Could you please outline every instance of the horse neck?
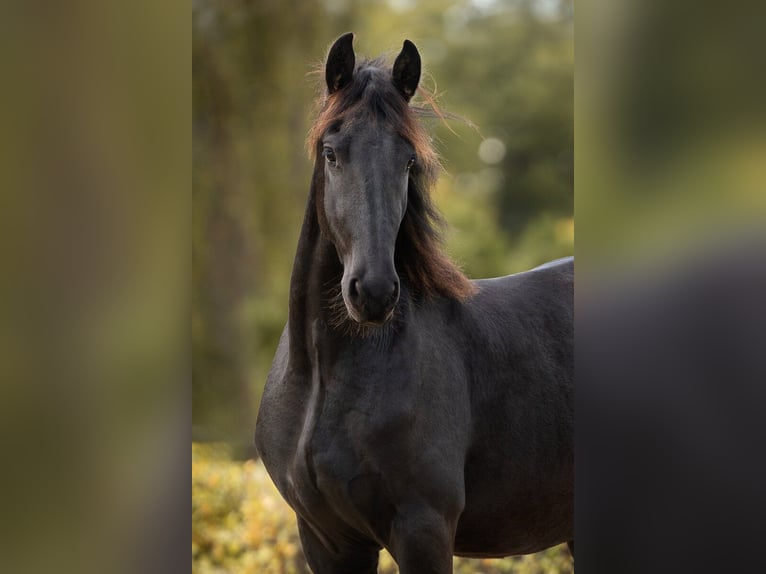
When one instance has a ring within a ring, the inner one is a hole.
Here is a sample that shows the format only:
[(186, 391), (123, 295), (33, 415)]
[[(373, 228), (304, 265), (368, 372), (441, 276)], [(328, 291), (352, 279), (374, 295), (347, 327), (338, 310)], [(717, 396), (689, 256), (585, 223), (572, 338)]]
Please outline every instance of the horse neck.
[(316, 209), (317, 195), (317, 185), (312, 183), (293, 267), (290, 286), (288, 327), (290, 344), (290, 359), (293, 368), (306, 373), (310, 372), (313, 342), (312, 337), (312, 327), (315, 319), (325, 319), (326, 310), (322, 300), (329, 281), (339, 277), (342, 269), (334, 246), (321, 232)]

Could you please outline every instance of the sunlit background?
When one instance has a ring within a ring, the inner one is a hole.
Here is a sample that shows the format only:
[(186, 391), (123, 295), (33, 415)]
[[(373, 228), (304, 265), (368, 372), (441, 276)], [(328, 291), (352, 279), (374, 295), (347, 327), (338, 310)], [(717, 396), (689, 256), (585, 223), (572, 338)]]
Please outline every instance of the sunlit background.
[[(431, 122), (430, 128), (445, 168), (436, 190), (436, 200), (450, 226), (446, 235), (449, 254), (474, 278), (509, 274), (573, 252), (574, 229), (573, 214), (573, 5), (569, 0), (389, 0), (193, 1), (193, 437), (196, 442), (225, 442), (235, 460), (255, 456), (250, 446), (260, 395), (286, 318), (290, 272), (308, 192), (311, 169), (304, 142), (311, 121), (318, 76), (309, 74), (323, 59), (331, 42), (343, 32), (354, 31), (356, 57), (398, 54), (405, 37), (418, 45), (425, 68), (421, 85), (437, 93), (442, 108), (468, 121)], [(210, 449), (199, 448), (194, 455), (195, 566), (201, 573), (225, 564), (225, 571), (286, 572), (301, 559), (281, 555), (279, 539), (294, 553), (294, 528), (272, 539), (262, 533), (270, 518), (286, 510), (277, 496), (274, 511), (242, 515), (232, 506), (236, 524), (221, 526), (229, 511), (216, 491), (227, 487), (204, 484), (210, 464), (225, 465), (221, 453), (209, 460)], [(475, 567), (468, 561), (461, 572), (542, 571), (535, 561)], [(245, 482), (254, 478), (234, 462), (216, 481), (235, 475)], [(258, 488), (248, 486), (249, 497), (275, 496), (266, 479)], [(571, 568), (566, 551), (555, 552), (547, 562)], [(237, 528), (257, 528), (257, 534), (231, 534)], [(233, 542), (235, 550), (221, 543), (221, 536)], [(256, 569), (252, 553), (262, 553)], [(251, 511), (259, 500), (247, 502)], [(240, 490), (237, 500), (249, 498)]]

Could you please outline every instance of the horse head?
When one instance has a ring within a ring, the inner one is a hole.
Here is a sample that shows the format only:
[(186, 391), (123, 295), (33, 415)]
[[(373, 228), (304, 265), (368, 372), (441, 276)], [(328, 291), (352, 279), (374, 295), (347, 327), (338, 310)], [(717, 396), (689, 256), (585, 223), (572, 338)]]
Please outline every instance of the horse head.
[(322, 181), (318, 210), (322, 229), (335, 246), (343, 267), (341, 286), (342, 298), (350, 318), (363, 325), (382, 325), (392, 317), (400, 292), (400, 279), (394, 262), (397, 237), (408, 206), (408, 190), (418, 167), (416, 144), (403, 135), (402, 123), (409, 118), (407, 107), (418, 85), (421, 69), (420, 57), (414, 44), (406, 40), (391, 69), (365, 62), (357, 64), (352, 44), (353, 34), (349, 33), (340, 37), (331, 47), (325, 66), (327, 95), (323, 129), (316, 142), (316, 173)]

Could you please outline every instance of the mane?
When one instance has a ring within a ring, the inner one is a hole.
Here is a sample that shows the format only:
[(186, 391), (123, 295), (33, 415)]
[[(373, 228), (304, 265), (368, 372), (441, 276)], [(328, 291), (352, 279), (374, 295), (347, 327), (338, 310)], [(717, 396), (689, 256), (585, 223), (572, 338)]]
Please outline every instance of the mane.
[(431, 144), (431, 139), (419, 120), (420, 117), (454, 117), (439, 109), (432, 94), (419, 87), (418, 94), (427, 102), (424, 106), (411, 105), (401, 96), (391, 82), (391, 67), (381, 58), (358, 62), (351, 83), (330, 95), (324, 90), (316, 101), (317, 117), (308, 134), (307, 146), (316, 166), (321, 157), (322, 139), (328, 131), (337, 130), (341, 123), (373, 119), (387, 123), (413, 146), (418, 160), (409, 175), (407, 208), (398, 233), (395, 250), (395, 264), (400, 277), (415, 298), (426, 299), (438, 296), (461, 300), (476, 292), (471, 282), (444, 252), (442, 232), (446, 224), (431, 199), (431, 193), (441, 170), (439, 158)]

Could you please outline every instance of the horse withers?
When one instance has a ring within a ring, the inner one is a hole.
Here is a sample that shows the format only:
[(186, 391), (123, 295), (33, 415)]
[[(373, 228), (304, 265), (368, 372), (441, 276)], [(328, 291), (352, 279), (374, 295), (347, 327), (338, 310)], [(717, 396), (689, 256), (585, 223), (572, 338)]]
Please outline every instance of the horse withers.
[(442, 252), (437, 229), (439, 219), (429, 194), (438, 174), (438, 159), (418, 118), (426, 110), (410, 103), (420, 80), (421, 60), (415, 45), (406, 40), (392, 67), (379, 60), (356, 61), (350, 33), (334, 42), (325, 65), (326, 94), (308, 140), (314, 155), (314, 171), (290, 284), (289, 314), (263, 394), (255, 434), (256, 446), (271, 477), (296, 514), (305, 557), (314, 573), (376, 573), (380, 548), (388, 548), (403, 574), (451, 573), (453, 556), (495, 557), (536, 552), (573, 538), (573, 260), (568, 257), (513, 276), (469, 281)]

